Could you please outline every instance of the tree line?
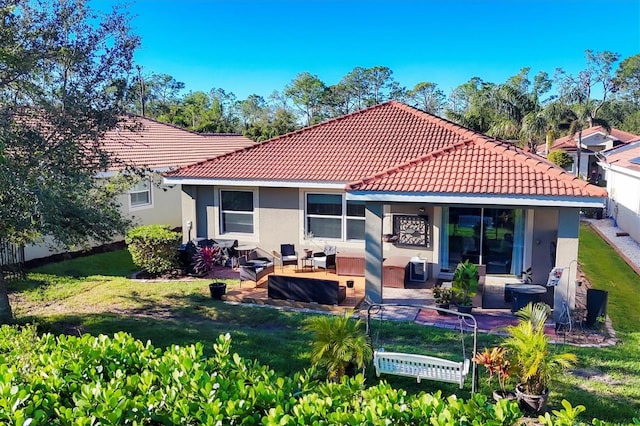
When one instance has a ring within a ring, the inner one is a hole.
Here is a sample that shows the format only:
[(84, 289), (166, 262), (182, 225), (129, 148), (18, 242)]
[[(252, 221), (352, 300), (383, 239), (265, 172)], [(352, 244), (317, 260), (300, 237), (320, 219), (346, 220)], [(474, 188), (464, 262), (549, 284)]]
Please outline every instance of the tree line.
[(597, 124), (616, 128), (633, 133), (640, 133), (640, 54), (623, 59), (618, 53), (608, 51), (598, 52), (586, 50), (584, 69), (573, 76), (559, 68), (551, 75), (543, 71), (532, 76), (530, 68), (524, 68), (503, 82), (495, 83), (475, 77), (453, 89), (448, 95), (435, 82), (423, 81), (408, 89), (395, 80), (391, 68), (383, 66), (356, 67), (334, 85), (329, 85), (309, 72), (302, 72), (281, 90), (275, 90), (267, 98), (254, 94), (243, 100), (222, 88), (213, 88), (209, 92), (197, 91), (184, 94), (185, 84), (166, 74), (143, 75), (140, 66), (128, 83), (127, 110), (198, 132), (215, 133), (241, 133), (256, 141), (265, 140), (305, 126), (315, 124), (390, 100), (396, 100), (486, 134), (531, 148), (564, 134)]

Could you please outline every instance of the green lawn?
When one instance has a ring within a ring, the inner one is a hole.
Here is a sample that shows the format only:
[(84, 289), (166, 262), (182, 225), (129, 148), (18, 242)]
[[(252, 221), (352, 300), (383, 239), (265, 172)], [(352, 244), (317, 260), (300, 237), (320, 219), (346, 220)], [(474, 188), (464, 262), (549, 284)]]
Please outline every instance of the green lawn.
[(611, 318), (617, 331), (624, 332), (640, 332), (640, 278), (630, 266), (624, 262), (610, 246), (604, 242), (600, 236), (588, 225), (582, 225), (580, 231), (579, 262), (594, 288), (608, 291), (608, 314)]
[[(135, 270), (127, 251), (123, 250), (49, 265), (30, 272), (27, 280), (10, 284), (12, 303), (16, 315), (21, 323), (36, 322), (44, 331), (72, 333), (110, 334), (117, 331), (126, 331), (143, 341), (150, 340), (157, 346), (203, 342), (206, 350), (211, 351), (216, 337), (222, 333), (230, 333), (233, 339), (233, 350), (247, 359), (255, 359), (286, 375), (309, 367), (310, 336), (300, 329), (311, 314), (267, 308), (228, 304), (212, 300), (208, 294), (207, 281), (141, 282), (126, 278)], [(607, 245), (589, 228), (583, 226), (581, 230), (580, 261), (594, 287), (609, 290), (609, 312), (621, 342), (613, 348), (588, 348), (558, 347), (559, 351), (572, 351), (579, 356), (579, 369), (591, 376), (586, 378), (570, 374), (563, 375), (554, 387), (550, 402), (556, 409), (562, 397), (587, 407), (584, 420), (594, 417), (627, 424), (633, 416), (640, 417), (640, 313), (637, 308), (640, 279), (630, 268), (625, 269)], [(384, 323), (374, 326), (374, 339), (388, 349), (421, 348), (425, 352), (453, 359), (461, 359), (461, 347), (458, 333), (409, 323)], [(413, 392), (442, 390), (467, 397), (469, 389), (459, 390), (456, 386), (424, 381), (420, 384), (408, 378), (385, 376), (387, 382)], [(501, 340), (498, 336), (479, 335), (479, 349), (494, 345)], [(372, 383), (378, 380), (368, 368), (367, 379)], [(481, 391), (490, 392), (485, 382), (481, 380)], [(237, 286), (238, 282), (228, 281), (229, 287)], [(470, 339), (467, 335), (467, 351), (470, 351)]]

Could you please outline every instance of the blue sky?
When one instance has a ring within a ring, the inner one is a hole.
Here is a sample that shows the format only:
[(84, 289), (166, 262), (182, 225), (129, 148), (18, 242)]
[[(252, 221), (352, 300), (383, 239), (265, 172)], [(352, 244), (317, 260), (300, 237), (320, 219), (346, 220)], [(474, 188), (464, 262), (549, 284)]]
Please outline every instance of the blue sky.
[(329, 85), (334, 84), (355, 67), (388, 66), (399, 83), (408, 88), (422, 81), (435, 82), (446, 93), (475, 76), (498, 84), (527, 65), (532, 68), (531, 76), (542, 70), (552, 75), (558, 66), (573, 74), (586, 67), (584, 50), (619, 52), (623, 58), (640, 53), (640, 0), (505, 0), (485, 1), (425, 0), (367, 1), (307, 0), (290, 1), (228, 0), (130, 0), (134, 31), (142, 37), (142, 46), (134, 57), (145, 73), (166, 73), (185, 83), (187, 91), (209, 90), (215, 86), (235, 93), (240, 100), (253, 93), (267, 97), (274, 90), (282, 91), (300, 72), (310, 72)]

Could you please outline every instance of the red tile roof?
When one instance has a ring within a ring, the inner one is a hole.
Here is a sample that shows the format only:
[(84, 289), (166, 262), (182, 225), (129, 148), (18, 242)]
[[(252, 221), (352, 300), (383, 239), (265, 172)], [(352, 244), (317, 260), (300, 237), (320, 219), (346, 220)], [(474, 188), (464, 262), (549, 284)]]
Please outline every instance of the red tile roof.
[(436, 193), (457, 193), (494, 195), (553, 196), (579, 196), (606, 197), (606, 191), (581, 180), (537, 156), (503, 143), (475, 138), (426, 155), (420, 158), (348, 185), (347, 190), (370, 191), (386, 191)]
[[(173, 125), (142, 117), (132, 117), (118, 129), (106, 133), (104, 140), (104, 148), (118, 160), (129, 165), (163, 170), (181, 167), (254, 145), (256, 144), (244, 136), (232, 134), (200, 134), (183, 129)], [(136, 121), (140, 127), (134, 131), (129, 129)], [(122, 168), (114, 165), (113, 169)]]
[(307, 181), (327, 183), (350, 183), (347, 189), (374, 191), (472, 193), (492, 194), (565, 195), (597, 197), (607, 196), (602, 189), (589, 185), (540, 157), (442, 119), (394, 101), (379, 105), (269, 140), (260, 144), (165, 174), (168, 178), (235, 180), (279, 181), (290, 182)]
[[(608, 132), (601, 126), (592, 126), (582, 131), (582, 137), (583, 139), (595, 133), (609, 134), (614, 139), (626, 144), (632, 141), (640, 139), (640, 136), (636, 135), (613, 128)], [(549, 150), (554, 150), (561, 149), (570, 151), (577, 149), (577, 136), (567, 135), (554, 141)], [(543, 150), (546, 148), (542, 144), (539, 149)]]
[[(609, 164), (614, 165), (636, 171), (636, 172), (640, 172), (640, 141), (636, 141), (618, 149), (611, 150), (605, 153), (606, 162)], [(633, 162), (630, 160), (636, 160)]]

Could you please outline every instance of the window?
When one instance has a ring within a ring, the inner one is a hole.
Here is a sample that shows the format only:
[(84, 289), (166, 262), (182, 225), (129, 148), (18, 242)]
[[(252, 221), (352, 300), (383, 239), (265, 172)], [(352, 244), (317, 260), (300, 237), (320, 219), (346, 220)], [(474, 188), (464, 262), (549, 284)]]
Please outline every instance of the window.
[(130, 204), (131, 208), (137, 208), (152, 205), (151, 190), (151, 185), (149, 179), (142, 179), (132, 187), (129, 191), (130, 200)]
[(503, 209), (450, 207), (443, 209), (444, 236), (441, 240), (443, 263), (448, 266), (449, 270), (454, 270), (458, 263), (467, 259), (474, 263), (487, 265), (487, 273), (494, 274), (506, 274), (519, 275), (522, 268), (522, 262), (524, 238), (524, 211), (520, 209)]
[(362, 201), (346, 201), (347, 208), (346, 231), (346, 240), (364, 240), (365, 232), (365, 203)]
[(361, 201), (347, 201), (342, 194), (306, 194), (306, 232), (311, 233), (318, 238), (324, 238), (340, 240), (364, 240), (365, 228), (365, 204)]
[(254, 230), (254, 195), (252, 191), (240, 191), (220, 190), (220, 221), (221, 233), (238, 233), (253, 234)]

